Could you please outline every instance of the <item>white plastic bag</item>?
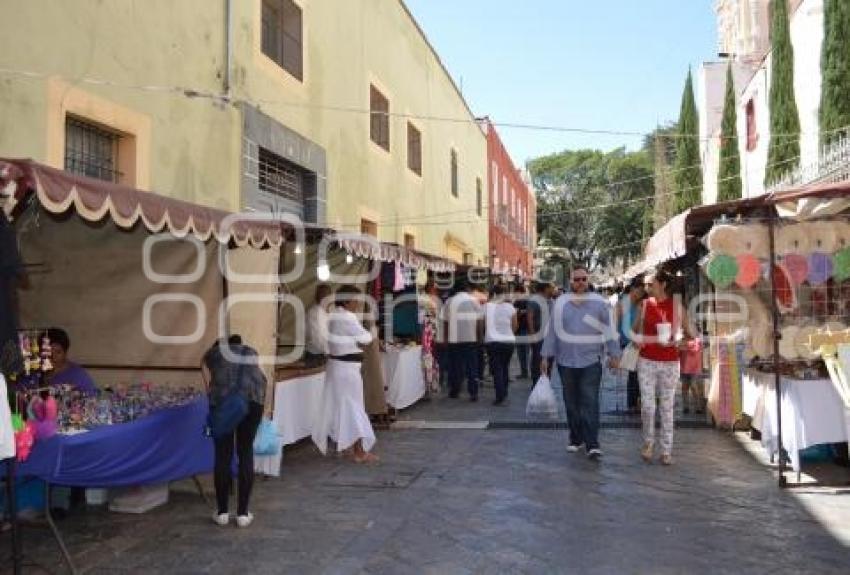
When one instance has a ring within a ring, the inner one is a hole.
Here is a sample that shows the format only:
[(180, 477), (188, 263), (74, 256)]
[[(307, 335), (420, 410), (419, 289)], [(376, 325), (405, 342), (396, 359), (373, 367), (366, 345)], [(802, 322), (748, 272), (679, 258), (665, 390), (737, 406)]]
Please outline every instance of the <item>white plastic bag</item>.
[(619, 363), (619, 369), (630, 371), (637, 371), (637, 367), (640, 351), (638, 347), (632, 342), (627, 345), (622, 354)]
[(541, 417), (549, 419), (556, 419), (558, 416), (558, 407), (556, 398), (549, 378), (541, 374), (528, 400), (526, 412), (528, 418), (537, 417)]

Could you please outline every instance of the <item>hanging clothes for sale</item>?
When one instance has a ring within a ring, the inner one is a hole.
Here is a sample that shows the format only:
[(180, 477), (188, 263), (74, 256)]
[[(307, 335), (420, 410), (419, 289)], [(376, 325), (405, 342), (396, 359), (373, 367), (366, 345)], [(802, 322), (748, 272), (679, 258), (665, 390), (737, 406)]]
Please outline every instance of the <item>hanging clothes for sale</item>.
[(17, 373), (22, 369), (22, 359), (20, 355), (17, 337), (18, 323), (16, 284), (23, 271), (23, 267), (14, 231), (4, 212), (0, 211), (0, 373), (12, 374)]
[(5, 376), (0, 373), (0, 459), (10, 458), (15, 456), (15, 436), (11, 416), (11, 412), (8, 400), (8, 394)]

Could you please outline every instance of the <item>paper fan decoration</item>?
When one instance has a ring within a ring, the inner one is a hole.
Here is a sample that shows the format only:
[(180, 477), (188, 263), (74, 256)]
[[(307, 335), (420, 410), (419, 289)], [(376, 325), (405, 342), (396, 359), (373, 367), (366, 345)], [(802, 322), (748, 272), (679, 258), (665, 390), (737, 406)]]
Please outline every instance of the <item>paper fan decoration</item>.
[(787, 269), (784, 265), (774, 265), (775, 277), (775, 292), (777, 305), (781, 313), (787, 313), (795, 310), (798, 303), (793, 281)]
[(809, 258), (809, 270), (807, 278), (812, 285), (823, 285), (832, 276), (833, 268), (832, 258), (830, 254), (822, 252), (813, 252)]
[(832, 258), (833, 266), (833, 275), (837, 281), (843, 281), (846, 279), (850, 278), (850, 247), (841, 249), (834, 254)]
[(762, 273), (761, 263), (756, 257), (750, 254), (742, 254), (735, 257), (738, 270), (734, 283), (743, 288), (750, 288), (758, 282)]
[(809, 261), (806, 257), (799, 254), (788, 254), (783, 258), (782, 263), (786, 269), (794, 286), (799, 286), (809, 277)]
[(750, 254), (756, 257), (768, 257), (768, 238), (766, 225), (758, 224), (746, 224), (742, 225), (728, 224), (720, 224), (713, 227), (705, 239), (705, 245), (711, 252), (733, 256), (745, 254)]
[(720, 224), (714, 226), (709, 232), (706, 237), (705, 244), (709, 251), (721, 254), (732, 255), (736, 255), (741, 252), (740, 233), (741, 226), (729, 224)]
[(833, 253), (838, 247), (838, 235), (835, 222), (829, 221), (818, 221), (802, 224), (797, 224), (802, 226), (808, 239), (810, 249), (815, 252), (820, 252)]
[(767, 225), (759, 224), (747, 224), (748, 231), (745, 238), (746, 242), (745, 246), (746, 252), (757, 258), (767, 258), (769, 255), (769, 242)]
[(809, 240), (806, 229), (803, 225), (797, 224), (790, 224), (777, 227), (775, 235), (775, 250), (777, 254), (782, 255), (791, 254), (808, 253), (809, 249)]
[(781, 337), (779, 343), (779, 353), (781, 357), (787, 360), (793, 360), (799, 357), (797, 346), (797, 336), (800, 330), (798, 326), (792, 325), (782, 328), (781, 333)]
[(836, 239), (836, 244), (835, 249), (840, 250), (843, 248), (850, 247), (850, 222), (840, 221), (834, 221), (832, 223), (834, 227)]
[(813, 325), (809, 325), (799, 329), (796, 335), (796, 343), (797, 353), (800, 358), (807, 360), (819, 359), (819, 354), (810, 347), (810, 337), (818, 332), (819, 328)]
[(706, 274), (715, 286), (721, 289), (729, 287), (735, 280), (738, 274), (738, 266), (735, 258), (722, 254), (713, 254), (706, 267)]
[(761, 299), (753, 292), (744, 292), (739, 295), (746, 301), (747, 310), (746, 311), (748, 335), (748, 348), (752, 356), (757, 356), (764, 359), (773, 355), (772, 318), (769, 311)]

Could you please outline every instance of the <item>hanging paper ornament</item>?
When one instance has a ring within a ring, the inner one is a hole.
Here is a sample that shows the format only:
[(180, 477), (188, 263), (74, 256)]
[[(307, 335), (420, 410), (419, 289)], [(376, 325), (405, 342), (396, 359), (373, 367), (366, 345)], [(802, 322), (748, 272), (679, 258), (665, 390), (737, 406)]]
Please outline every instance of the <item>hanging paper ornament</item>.
[(762, 270), (760, 261), (754, 256), (750, 254), (742, 254), (735, 257), (738, 270), (734, 283), (743, 288), (750, 288), (758, 282), (761, 275)]
[(835, 250), (840, 250), (847, 247), (850, 247), (850, 222), (838, 221), (832, 222), (835, 230), (836, 242)]
[(799, 224), (789, 224), (778, 227), (775, 234), (775, 252), (780, 255), (807, 253), (810, 249), (810, 239), (804, 226)]
[(718, 224), (713, 227), (706, 236), (705, 243), (710, 252), (715, 253), (729, 255), (736, 255), (742, 252), (741, 247), (740, 234), (741, 226), (730, 224)]
[(29, 456), (35, 440), (34, 437), (34, 424), (31, 422), (27, 422), (21, 430), (15, 432), (15, 441), (16, 453), (18, 461), (21, 462), (25, 461)]
[(738, 273), (738, 266), (736, 261), (733, 257), (721, 254), (713, 254), (706, 268), (706, 274), (715, 286), (721, 289), (729, 287), (734, 281)]
[(839, 240), (835, 222), (826, 220), (824, 221), (817, 221), (800, 224), (805, 231), (809, 242), (809, 249), (814, 252), (821, 252), (832, 253), (838, 248)]
[(809, 272), (809, 262), (807, 258), (798, 254), (787, 254), (782, 259), (782, 263), (788, 273), (793, 285), (798, 286), (802, 284), (807, 279)]
[(797, 309), (797, 296), (790, 273), (784, 265), (774, 265), (775, 285), (775, 295), (778, 308), (781, 313), (787, 313)]
[(833, 268), (833, 275), (837, 281), (843, 281), (846, 279), (850, 278), (850, 247), (842, 248), (832, 256)]
[(833, 268), (832, 263), (832, 258), (829, 253), (819, 252), (813, 252), (809, 258), (809, 267), (807, 279), (813, 285), (823, 285), (832, 275)]

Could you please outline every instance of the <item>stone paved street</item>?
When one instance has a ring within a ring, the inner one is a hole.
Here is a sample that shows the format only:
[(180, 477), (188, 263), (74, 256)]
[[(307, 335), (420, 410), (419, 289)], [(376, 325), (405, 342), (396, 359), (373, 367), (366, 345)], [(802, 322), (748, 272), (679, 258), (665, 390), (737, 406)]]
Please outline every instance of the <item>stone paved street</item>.
[[(79, 568), (85, 573), (436, 573), (848, 573), (850, 553), (789, 491), (778, 491), (771, 474), (727, 434), (707, 429), (683, 429), (677, 433), (676, 464), (671, 468), (644, 465), (638, 457), (639, 431), (627, 428), (603, 430), (604, 461), (598, 464), (565, 452), (563, 430), (414, 429), (380, 432), (377, 451), (383, 460), (376, 466), (357, 466), (341, 458), (321, 458), (309, 444), (287, 450), (282, 477), (258, 482), (253, 507), (258, 518), (248, 530), (216, 527), (210, 520), (211, 511), (187, 483), (173, 489), (170, 504), (142, 516), (112, 514), (95, 508), (59, 522)], [(27, 573), (64, 573), (55, 545), (43, 529), (26, 531), (27, 560), (42, 567), (28, 567)], [(850, 521), (849, 494), (839, 492), (817, 496), (830, 498), (835, 522)], [(467, 410), (471, 421), (482, 415), (483, 405), (459, 400), (452, 413), (456, 420)], [(433, 402), (416, 405), (404, 417), (421, 421), (433, 407)], [(5, 561), (8, 544), (0, 550)]]

